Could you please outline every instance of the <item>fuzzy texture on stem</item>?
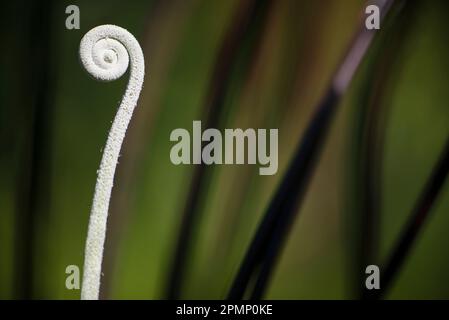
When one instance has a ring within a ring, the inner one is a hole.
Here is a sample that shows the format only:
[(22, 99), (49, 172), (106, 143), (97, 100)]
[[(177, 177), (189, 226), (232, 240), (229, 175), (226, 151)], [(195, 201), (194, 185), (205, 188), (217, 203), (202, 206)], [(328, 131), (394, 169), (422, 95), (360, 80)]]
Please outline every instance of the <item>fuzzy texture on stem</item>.
[(91, 209), (85, 251), (84, 269), (81, 296), (81, 300), (97, 300), (99, 295), (101, 271), (109, 203), (112, 189), (114, 176), (122, 143), (130, 120), (142, 87), (144, 78), (144, 58), (142, 50), (138, 42), (131, 33), (120, 27), (112, 25), (103, 25), (91, 29), (82, 39), (80, 45), (80, 59), (87, 72), (96, 79), (102, 81), (111, 81), (119, 78), (126, 72), (129, 63), (131, 64), (130, 77), (125, 93), (122, 99), (108, 136), (97, 177), (93, 202)]

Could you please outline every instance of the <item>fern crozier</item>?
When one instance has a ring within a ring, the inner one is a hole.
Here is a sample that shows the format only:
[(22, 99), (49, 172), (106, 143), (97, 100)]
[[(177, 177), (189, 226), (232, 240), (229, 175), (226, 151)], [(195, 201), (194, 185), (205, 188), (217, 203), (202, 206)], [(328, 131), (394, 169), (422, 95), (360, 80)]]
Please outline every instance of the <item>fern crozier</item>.
[(108, 136), (97, 177), (94, 196), (91, 210), (85, 249), (85, 255), (81, 296), (82, 300), (96, 300), (99, 296), (101, 270), (106, 230), (108, 211), (114, 176), (122, 143), (130, 120), (142, 87), (144, 78), (144, 57), (140, 45), (133, 35), (123, 28), (112, 25), (103, 25), (91, 29), (82, 39), (80, 45), (80, 59), (87, 72), (96, 79), (102, 81), (110, 81), (120, 78), (126, 71), (129, 64), (131, 65), (129, 81)]

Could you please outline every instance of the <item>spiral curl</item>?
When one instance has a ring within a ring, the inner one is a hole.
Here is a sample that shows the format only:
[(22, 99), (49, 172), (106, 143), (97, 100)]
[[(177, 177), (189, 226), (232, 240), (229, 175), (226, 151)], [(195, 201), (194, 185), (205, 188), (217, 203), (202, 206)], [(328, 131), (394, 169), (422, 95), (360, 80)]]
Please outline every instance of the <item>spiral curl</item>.
[(88, 300), (96, 300), (99, 296), (101, 270), (109, 204), (116, 167), (121, 147), (127, 128), (141, 91), (144, 77), (144, 57), (140, 45), (131, 33), (120, 27), (112, 25), (103, 25), (91, 29), (82, 39), (80, 45), (80, 59), (87, 72), (96, 79), (102, 81), (110, 81), (120, 78), (126, 71), (131, 64), (130, 78), (107, 139), (98, 173), (90, 216), (86, 242), (81, 299)]

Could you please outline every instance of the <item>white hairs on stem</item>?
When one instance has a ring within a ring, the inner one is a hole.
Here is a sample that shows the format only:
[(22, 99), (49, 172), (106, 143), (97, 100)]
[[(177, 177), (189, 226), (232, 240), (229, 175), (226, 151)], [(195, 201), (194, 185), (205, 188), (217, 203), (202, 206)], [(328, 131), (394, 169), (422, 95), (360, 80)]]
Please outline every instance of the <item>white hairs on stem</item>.
[(85, 249), (85, 255), (81, 296), (82, 300), (95, 300), (99, 298), (100, 279), (109, 204), (115, 171), (122, 143), (130, 120), (142, 87), (144, 76), (144, 57), (140, 45), (133, 35), (123, 28), (112, 25), (103, 25), (91, 29), (82, 39), (80, 45), (80, 59), (87, 72), (97, 80), (110, 81), (117, 79), (125, 73), (130, 62), (131, 67), (129, 81), (124, 95), (122, 99), (107, 139), (98, 173), (91, 210)]

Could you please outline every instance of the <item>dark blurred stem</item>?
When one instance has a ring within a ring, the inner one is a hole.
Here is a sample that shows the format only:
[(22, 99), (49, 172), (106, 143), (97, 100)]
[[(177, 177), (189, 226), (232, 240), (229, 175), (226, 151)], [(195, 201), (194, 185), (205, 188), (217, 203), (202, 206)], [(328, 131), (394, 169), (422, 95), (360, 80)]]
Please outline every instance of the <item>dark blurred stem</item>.
[(429, 218), (429, 214), (437, 198), (441, 191), (449, 171), (449, 138), (448, 138), (439, 159), (430, 176), (403, 230), (401, 235), (396, 243), (392, 252), (385, 265), (381, 270), (381, 288), (373, 293), (372, 297), (377, 299), (382, 298), (391, 286), (398, 272), (403, 265), (419, 234), (425, 223)]
[[(302, 139), (297, 145), (297, 149), (288, 169), (268, 208), (248, 250), (229, 293), (228, 299), (242, 299), (248, 289), (249, 282), (254, 278), (255, 283), (250, 299), (260, 299), (264, 294), (269, 279), (299, 207), (317, 162), (328, 131), (342, 94), (344, 94), (373, 39), (375, 32), (366, 30), (363, 20), (360, 29), (350, 45), (346, 55), (332, 78), (332, 82), (318, 106), (314, 115)], [(379, 7), (383, 17), (388, 12), (393, 1), (375, 1)], [(254, 274), (259, 271), (258, 276)]]
[[(381, 70), (375, 80), (368, 81), (365, 88), (369, 91), (358, 106), (362, 106), (361, 115), (357, 125), (360, 129), (356, 131), (355, 138), (357, 141), (354, 169), (356, 176), (355, 190), (351, 198), (351, 202), (359, 202), (354, 211), (356, 221), (359, 216), (360, 221), (356, 225), (358, 235), (356, 239), (351, 239), (355, 244), (356, 250), (355, 269), (351, 270), (354, 275), (354, 287), (357, 297), (365, 288), (365, 269), (367, 265), (376, 264), (379, 234), (381, 194), (380, 189), (381, 180), (382, 164), (381, 132), (380, 124), (382, 115), (382, 102), (385, 92), (385, 64), (380, 63)], [(366, 109), (362, 107), (366, 105)]]
[(15, 297), (21, 299), (29, 299), (33, 297), (33, 286), (35, 282), (33, 275), (37, 266), (34, 257), (34, 252), (36, 237), (37, 222), (42, 219), (43, 207), (49, 192), (48, 181), (48, 170), (50, 154), (51, 120), (50, 100), (49, 96), (50, 86), (51, 58), (50, 51), (51, 19), (52, 5), (50, 1), (36, 1), (31, 4), (24, 5), (28, 8), (30, 16), (25, 30), (26, 47), (19, 54), (24, 55), (20, 62), (28, 65), (24, 70), (25, 75), (23, 88), (25, 97), (19, 98), (24, 103), (20, 107), (28, 121), (27, 133), (24, 137), (24, 149), (22, 155), (21, 171), (19, 179), (19, 189), (17, 197), (17, 211), (15, 229), (15, 277), (14, 281), (15, 291)]
[[(381, 57), (372, 63), (369, 79), (365, 85), (365, 91), (361, 100), (360, 106), (367, 106), (361, 109), (360, 126), (359, 132), (355, 134), (358, 142), (355, 167), (358, 173), (358, 180), (356, 184), (355, 197), (360, 204), (357, 208), (356, 213), (361, 219), (358, 229), (359, 233), (356, 268), (354, 277), (357, 297), (361, 297), (370, 295), (365, 286), (365, 268), (372, 264), (378, 265), (378, 252), (380, 229), (381, 205), (382, 201), (381, 190), (382, 164), (383, 155), (384, 135), (386, 124), (386, 116), (384, 108), (392, 85), (395, 81), (394, 77), (397, 73), (391, 71), (395, 64), (400, 62), (403, 45), (409, 34), (409, 26), (413, 23), (414, 5), (416, 1), (409, 0), (407, 9), (399, 8), (395, 12), (394, 21), (389, 21), (383, 25), (386, 35), (378, 47)], [(401, 9), (401, 16), (396, 19), (396, 15)]]
[[(270, 0), (247, 0), (240, 3), (231, 22), (230, 27), (225, 36), (216, 60), (202, 114), (206, 114), (206, 119), (203, 123), (205, 128), (217, 127), (229, 87), (233, 70), (246, 44), (250, 42), (251, 46), (250, 51), (254, 50), (255, 45), (258, 41), (265, 18), (269, 8)], [(202, 205), (201, 201), (203, 194), (207, 190), (208, 182), (206, 167), (202, 164), (195, 167), (181, 221), (180, 229), (174, 256), (170, 270), (166, 295), (168, 299), (178, 299), (184, 279), (187, 265), (187, 256), (192, 245), (194, 228), (199, 217)]]
[[(260, 241), (266, 242), (260, 247), (266, 247), (261, 253), (261, 267), (250, 299), (260, 299), (264, 293), (270, 275), (289, 229), (293, 222), (294, 217), (311, 177), (332, 119), (335, 112), (337, 103), (341, 97), (333, 90), (329, 90), (325, 98), (321, 103), (317, 113), (311, 123), (288, 171), (276, 195), (269, 208), (266, 216), (269, 222), (265, 223), (266, 230), (260, 229), (262, 237)], [(271, 234), (271, 237), (264, 237), (263, 234)]]

